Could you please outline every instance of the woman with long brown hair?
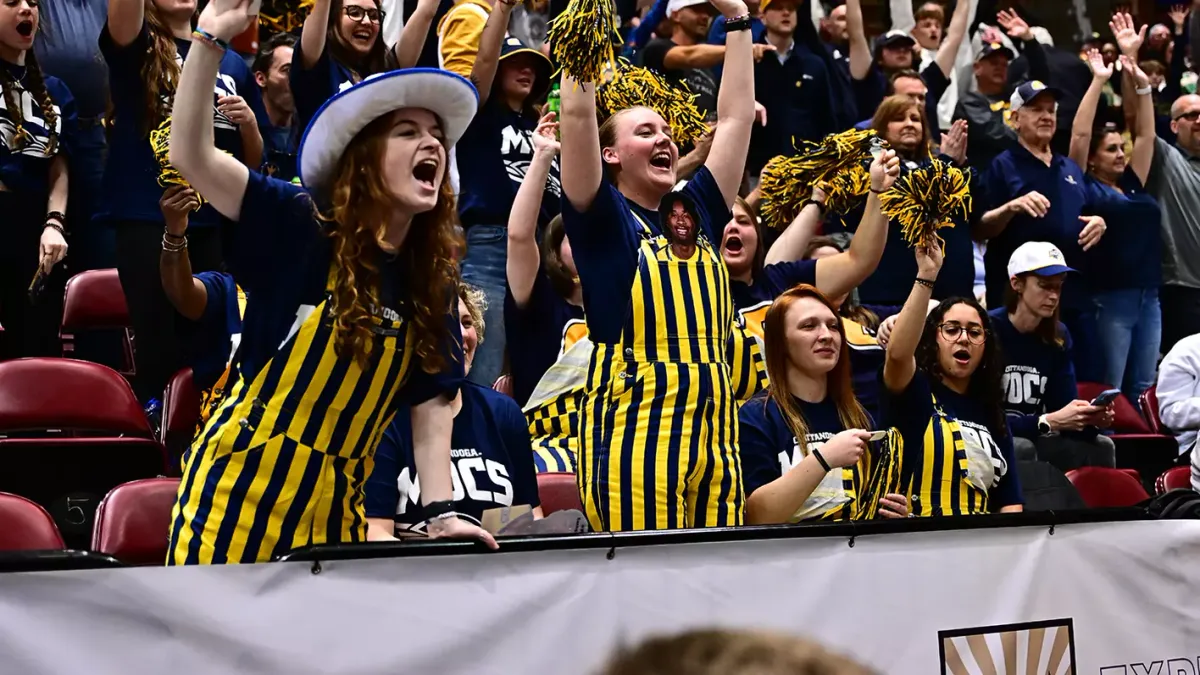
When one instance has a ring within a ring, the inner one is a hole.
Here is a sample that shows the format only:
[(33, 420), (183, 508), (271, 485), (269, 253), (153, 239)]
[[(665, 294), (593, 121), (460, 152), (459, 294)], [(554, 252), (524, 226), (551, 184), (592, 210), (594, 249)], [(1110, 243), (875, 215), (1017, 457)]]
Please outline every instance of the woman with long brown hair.
[(32, 49), (41, 25), (40, 3), (35, 0), (10, 0), (0, 5), (0, 208), (5, 220), (0, 236), (0, 323), (5, 327), (0, 339), (0, 359), (49, 355), (56, 339), (62, 295), (60, 281), (57, 301), (48, 289), (34, 305), (28, 294), (32, 278), (45, 279), (68, 252), (64, 234), (68, 196), (68, 163), (67, 150), (75, 130), (74, 100), (68, 88), (56, 78), (44, 76)]
[(847, 338), (833, 302), (813, 286), (801, 285), (784, 292), (768, 311), (764, 335), (767, 373), (771, 383), (766, 391), (745, 404), (738, 413), (742, 432), (740, 448), (747, 501), (747, 524), (786, 523), (819, 518), (906, 517), (909, 509), (904, 495), (885, 491), (900, 489), (900, 470), (891, 453), (899, 450), (882, 439), (872, 442), (873, 419), (854, 396)]
[[(196, 441), (184, 470), (172, 524), (169, 564), (264, 561), (300, 545), (367, 540), (364, 487), (379, 440), (401, 403), (411, 405), (412, 441), (428, 532), (433, 536), (474, 536), (495, 545), (487, 533), (458, 519), (453, 509), (449, 448), (453, 417), (451, 403), (463, 379), (463, 359), (455, 306), (454, 200), (446, 178), (448, 148), (462, 135), (478, 104), (475, 90), (465, 79), (443, 71), (420, 69), (397, 71), (370, 79), (335, 96), (316, 115), (300, 146), (300, 174), (306, 190), (251, 171), (214, 147), (206, 105), (208, 88), (229, 40), (249, 25), (251, 0), (234, 0), (223, 6), (212, 2), (201, 15), (192, 56), (183, 69), (172, 132), (171, 161), (199, 193), (210, 195), (215, 209), (238, 223), (232, 249), (236, 277), (249, 296), (233, 386)], [(389, 533), (371, 532), (371, 538), (391, 538)]]
[[(169, 120), (182, 64), (190, 54), (195, 0), (108, 0), (108, 22), (99, 37), (100, 47), (108, 66), (111, 101), (109, 148), (103, 181), (103, 195), (95, 218), (116, 228), (117, 265), (137, 340), (135, 389), (143, 402), (161, 395), (170, 376), (187, 363), (192, 339), (162, 288), (159, 269), (166, 224), (159, 205), (164, 189), (150, 134)], [(255, 169), (261, 164), (262, 142), (256, 119), (261, 107), (259, 90), (245, 62), (234, 53), (226, 53), (209, 83), (208, 111), (213, 120), (215, 145)], [(205, 204), (189, 217), (190, 258), (195, 272), (218, 270), (223, 262), (220, 213)]]

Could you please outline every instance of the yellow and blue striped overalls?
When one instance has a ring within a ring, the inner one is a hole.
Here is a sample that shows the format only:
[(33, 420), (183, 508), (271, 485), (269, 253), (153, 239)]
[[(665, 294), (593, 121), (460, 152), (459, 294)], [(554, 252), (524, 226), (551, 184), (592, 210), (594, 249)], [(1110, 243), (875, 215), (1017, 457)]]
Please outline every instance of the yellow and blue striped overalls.
[[(564, 388), (555, 395), (526, 409), (525, 414), (528, 421), (534, 455), (535, 467), (538, 472), (576, 472), (579, 447), (579, 407), (583, 398), (586, 381), (586, 370), (578, 383)], [(559, 355), (560, 360), (549, 369), (542, 379), (558, 375), (562, 357), (576, 345), (585, 346), (580, 342), (589, 335), (584, 320), (571, 320), (564, 326), (562, 346)], [(563, 368), (572, 379), (576, 376), (575, 369)], [(541, 391), (543, 382), (539, 383), (534, 395)]]
[(374, 450), (396, 411), (396, 395), (409, 374), (418, 368), (410, 339), (414, 324), (373, 316), (373, 345), (364, 368), (349, 355), (337, 356), (327, 298), (313, 309), (250, 382), (240, 377), (198, 437), (187, 461), (172, 516), (167, 564), (243, 562), (266, 561), (293, 548), (312, 544), (365, 541), (367, 529), (363, 506), (363, 487), (373, 467)]
[(727, 361), (734, 312), (728, 273), (718, 251), (703, 236), (696, 242), (696, 251), (688, 261), (674, 256), (665, 237), (653, 236), (643, 221), (643, 238), (628, 311), (618, 344), (595, 343), (580, 413), (581, 435), (578, 476), (584, 508), (594, 531), (615, 531), (741, 525), (744, 503), (738, 454), (737, 402)]
[(916, 516), (964, 515), (988, 513), (988, 493), (978, 488), (968, 480), (968, 460), (962, 425), (956, 419), (946, 413), (935, 395), (933, 401), (934, 413), (925, 429), (923, 447), (906, 449), (904, 456), (907, 466), (905, 472), (911, 478), (910, 510)]

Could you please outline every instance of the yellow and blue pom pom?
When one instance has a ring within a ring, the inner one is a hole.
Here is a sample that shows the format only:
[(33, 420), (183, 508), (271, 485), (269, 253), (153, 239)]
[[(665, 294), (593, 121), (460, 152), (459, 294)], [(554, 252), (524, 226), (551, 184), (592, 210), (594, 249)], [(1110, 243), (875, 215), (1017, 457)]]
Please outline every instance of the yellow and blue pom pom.
[(900, 225), (904, 239), (911, 247), (926, 246), (935, 241), (944, 248), (944, 241), (936, 232), (941, 229), (955, 226), (955, 218), (966, 219), (971, 209), (972, 202), (969, 186), (969, 172), (952, 166), (938, 159), (933, 159), (930, 164), (908, 172), (898, 180), (892, 188), (880, 196), (883, 213)]
[(819, 142), (803, 141), (796, 156), (778, 156), (769, 161), (760, 174), (760, 216), (764, 225), (777, 230), (785, 229), (799, 213), (813, 186), (821, 186), (833, 201), (826, 206), (835, 213), (843, 213), (854, 205), (854, 197), (863, 196), (869, 187), (869, 176), (864, 167), (882, 144), (874, 130), (852, 130), (827, 136)]
[(614, 66), (616, 59), (614, 46), (621, 43), (614, 1), (610, 0), (571, 0), (565, 10), (549, 24), (547, 39), (551, 45), (553, 57), (567, 76), (579, 83), (593, 84), (601, 82), (606, 69)]
[(676, 142), (694, 141), (709, 131), (705, 118), (695, 104), (697, 96), (690, 91), (685, 84), (675, 85), (655, 71), (633, 65), (622, 57), (615, 64), (609, 76), (605, 77), (597, 88), (597, 108), (605, 118), (625, 109), (640, 106), (648, 107), (658, 112), (671, 127), (673, 138)]
[[(189, 183), (181, 175), (169, 162), (169, 153), (171, 120), (168, 116), (158, 128), (150, 132), (149, 139), (153, 151), (160, 168), (160, 172), (157, 181), (160, 187), (167, 188), (172, 185), (178, 185), (186, 187), (190, 187)], [(197, 210), (204, 202), (203, 197), (197, 192)]]

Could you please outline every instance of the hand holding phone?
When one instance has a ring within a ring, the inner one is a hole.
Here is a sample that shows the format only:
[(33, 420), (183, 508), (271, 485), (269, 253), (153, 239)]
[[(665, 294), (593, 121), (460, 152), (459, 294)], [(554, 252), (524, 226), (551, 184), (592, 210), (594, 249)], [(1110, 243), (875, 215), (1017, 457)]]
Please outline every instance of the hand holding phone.
[(1119, 389), (1108, 389), (1097, 395), (1089, 404), (1096, 407), (1106, 407), (1115, 401), (1121, 392)]

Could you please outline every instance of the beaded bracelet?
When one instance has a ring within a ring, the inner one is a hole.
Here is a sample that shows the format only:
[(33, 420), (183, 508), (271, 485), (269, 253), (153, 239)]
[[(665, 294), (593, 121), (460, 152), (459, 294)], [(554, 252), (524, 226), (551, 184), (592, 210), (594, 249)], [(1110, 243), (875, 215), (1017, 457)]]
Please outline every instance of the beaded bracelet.
[(192, 34), (193, 39), (223, 52), (229, 51), (229, 43), (215, 36), (201, 28), (195, 28)]
[(185, 236), (181, 242), (175, 242), (169, 241), (165, 233), (162, 242), (162, 251), (170, 253), (175, 253), (183, 251), (188, 248), (188, 243)]

